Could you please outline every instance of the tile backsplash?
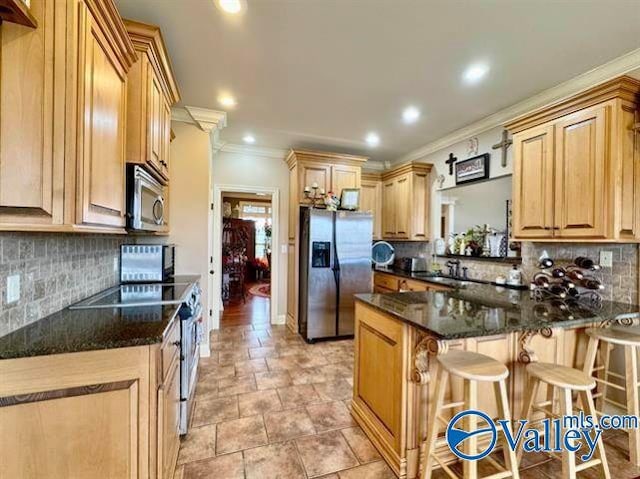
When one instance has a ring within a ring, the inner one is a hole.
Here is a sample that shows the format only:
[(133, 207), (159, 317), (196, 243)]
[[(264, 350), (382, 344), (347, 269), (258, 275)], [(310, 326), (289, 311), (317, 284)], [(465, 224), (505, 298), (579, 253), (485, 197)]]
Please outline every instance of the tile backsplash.
[[(90, 295), (117, 284), (118, 280), (118, 270), (114, 268), (114, 261), (119, 261), (119, 246), (125, 242), (132, 242), (130, 237), (115, 235), (78, 235), (54, 233), (0, 233), (0, 336), (8, 333), (59, 310)], [(20, 300), (7, 305), (7, 277), (15, 274), (20, 275)]]
[[(524, 281), (528, 283), (537, 270), (538, 259), (544, 250), (560, 265), (567, 264), (573, 261), (577, 256), (585, 256), (599, 262), (600, 251), (610, 251), (613, 255), (613, 267), (602, 268), (599, 275), (606, 288), (602, 293), (603, 297), (608, 300), (626, 303), (639, 304), (638, 293), (639, 255), (638, 244), (596, 244), (574, 243), (534, 243), (524, 242), (522, 246), (522, 263), (521, 268)], [(470, 259), (462, 259), (462, 264), (469, 268), (469, 276), (473, 278), (492, 281), (499, 275), (505, 276), (512, 267), (510, 263), (494, 263)], [(431, 244), (424, 242), (395, 242), (396, 257), (417, 256), (424, 255), (427, 259), (430, 267)], [(445, 269), (446, 258), (437, 258), (437, 262)]]

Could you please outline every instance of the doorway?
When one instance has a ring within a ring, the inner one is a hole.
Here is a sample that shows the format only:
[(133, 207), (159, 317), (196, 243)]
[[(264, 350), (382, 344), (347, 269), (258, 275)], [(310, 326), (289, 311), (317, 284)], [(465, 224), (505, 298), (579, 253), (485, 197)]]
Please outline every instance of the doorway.
[(213, 265), (212, 306), (212, 329), (217, 329), (223, 324), (227, 326), (278, 322), (277, 308), (279, 268), (278, 225), (278, 206), (279, 196), (277, 188), (263, 188), (223, 185), (214, 185), (213, 192), (214, 200), (212, 258)]

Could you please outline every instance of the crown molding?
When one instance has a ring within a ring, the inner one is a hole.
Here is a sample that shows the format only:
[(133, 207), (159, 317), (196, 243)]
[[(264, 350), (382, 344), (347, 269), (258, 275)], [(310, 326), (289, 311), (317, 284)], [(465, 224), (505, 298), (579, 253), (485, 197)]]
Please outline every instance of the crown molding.
[(171, 114), (172, 120), (191, 124), (195, 125), (203, 131), (211, 133), (212, 132), (218, 132), (227, 126), (227, 116), (226, 112), (190, 106), (186, 106), (183, 108), (171, 108)]
[(220, 151), (229, 153), (242, 154), (261, 157), (265, 158), (278, 159), (282, 160), (287, 156), (288, 150), (273, 148), (252, 146), (230, 143), (224, 143), (220, 149)]
[(398, 163), (417, 160), (421, 159), (428, 155), (489, 130), (503, 125), (519, 117), (574, 95), (619, 76), (640, 68), (640, 48), (639, 48), (591, 70), (495, 113), (440, 138), (397, 159), (394, 163)]

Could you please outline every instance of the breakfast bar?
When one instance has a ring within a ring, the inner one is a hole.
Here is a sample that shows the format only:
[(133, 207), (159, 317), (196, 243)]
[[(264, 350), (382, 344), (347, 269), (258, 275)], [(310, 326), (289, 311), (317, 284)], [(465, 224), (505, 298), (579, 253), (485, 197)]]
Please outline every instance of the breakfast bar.
[[(589, 341), (584, 329), (594, 327), (635, 328), (640, 318), (639, 306), (604, 301), (597, 307), (572, 305), (563, 310), (532, 298), (530, 292), (481, 284), (466, 284), (453, 289), (381, 294), (361, 294), (356, 296), (354, 388), (352, 406), (354, 417), (399, 478), (413, 478), (418, 476), (420, 443), (426, 437), (428, 409), (436, 387), (434, 358), (451, 350), (460, 350), (483, 354), (499, 361), (510, 369), (507, 381), (508, 400), (513, 417), (519, 418), (523, 405), (527, 381), (525, 367), (534, 361), (582, 369)], [(491, 384), (478, 383), (478, 409), (493, 417), (498, 417), (498, 407)], [(445, 403), (459, 402), (463, 395), (463, 381), (453, 377), (445, 394)], [(443, 446), (437, 454), (453, 462), (454, 456)], [(453, 408), (444, 418), (449, 418), (462, 408)]]

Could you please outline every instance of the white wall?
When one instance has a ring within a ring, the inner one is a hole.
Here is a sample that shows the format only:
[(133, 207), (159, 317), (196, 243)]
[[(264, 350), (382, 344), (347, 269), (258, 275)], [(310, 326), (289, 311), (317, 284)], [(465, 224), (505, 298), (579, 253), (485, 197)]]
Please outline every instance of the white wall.
[(214, 185), (228, 185), (250, 187), (267, 187), (279, 189), (279, 245), (273, 245), (273, 254), (279, 254), (279, 268), (277, 308), (278, 317), (271, 320), (281, 320), (286, 317), (287, 263), (286, 249), (288, 234), (288, 194), (289, 172), (284, 157), (258, 156), (254, 154), (219, 151), (213, 157), (212, 177)]
[[(210, 232), (208, 225), (210, 184), (210, 145), (209, 134), (192, 125), (178, 122), (172, 122), (172, 128), (176, 136), (170, 146), (170, 183), (169, 209), (171, 233), (168, 241), (176, 244), (176, 274), (201, 274), (200, 284), (203, 292), (201, 301), (205, 315), (208, 319), (209, 302), (208, 279), (208, 256)], [(200, 350), (208, 354), (209, 334), (205, 334), (205, 344)]]
[[(460, 161), (475, 155), (469, 155), (467, 151), (467, 141), (465, 140), (433, 153), (419, 159), (420, 162), (430, 163), (434, 165), (431, 176), (432, 182), (431, 207), (431, 236), (435, 237), (439, 229), (441, 205), (440, 199), (442, 195), (448, 195), (449, 193), (441, 190), (437, 181), (437, 177), (442, 174), (445, 178), (442, 189), (445, 190), (455, 186), (455, 168), (453, 175), (449, 175), (449, 166), (445, 163), (451, 152)], [(512, 156), (512, 147), (507, 150), (507, 167), (501, 167), (501, 150), (493, 150), (491, 146), (501, 141), (503, 128), (497, 127), (478, 135), (478, 154), (491, 153), (489, 172), (490, 178), (494, 178), (511, 175), (513, 171)]]

